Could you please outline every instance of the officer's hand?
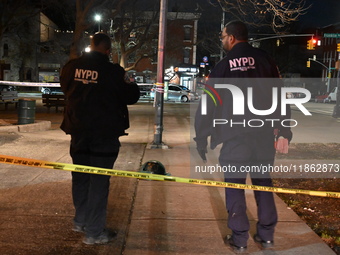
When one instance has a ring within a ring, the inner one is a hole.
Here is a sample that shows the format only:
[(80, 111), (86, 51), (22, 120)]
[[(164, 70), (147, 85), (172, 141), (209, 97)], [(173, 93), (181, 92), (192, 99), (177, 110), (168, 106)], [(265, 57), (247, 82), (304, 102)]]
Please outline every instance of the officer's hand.
[(276, 143), (276, 151), (279, 153), (287, 154), (288, 152), (289, 145), (287, 144), (289, 144), (288, 139), (281, 137), (279, 138), (278, 139)]
[(198, 152), (198, 153), (202, 159), (204, 163), (208, 160), (206, 160), (207, 147), (207, 143), (208, 145), (207, 139), (206, 137), (202, 138), (199, 138), (195, 137), (194, 139), (196, 143), (196, 148)]
[(202, 148), (197, 147), (198, 154), (199, 154), (205, 164), (207, 160), (206, 157), (207, 150), (205, 146), (205, 148), (200, 147)]

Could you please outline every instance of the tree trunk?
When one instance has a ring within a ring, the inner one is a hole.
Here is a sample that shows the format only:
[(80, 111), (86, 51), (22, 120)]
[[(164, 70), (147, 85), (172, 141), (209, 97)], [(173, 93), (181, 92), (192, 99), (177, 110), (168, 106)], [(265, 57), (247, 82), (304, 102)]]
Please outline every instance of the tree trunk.
[(84, 32), (87, 29), (88, 25), (86, 19), (87, 15), (89, 11), (93, 6), (95, 1), (91, 0), (87, 3), (81, 0), (77, 0), (76, 3), (76, 21), (74, 35), (73, 33), (73, 38), (70, 50), (70, 59), (78, 58), (81, 54), (83, 45), (81, 43), (83, 38)]

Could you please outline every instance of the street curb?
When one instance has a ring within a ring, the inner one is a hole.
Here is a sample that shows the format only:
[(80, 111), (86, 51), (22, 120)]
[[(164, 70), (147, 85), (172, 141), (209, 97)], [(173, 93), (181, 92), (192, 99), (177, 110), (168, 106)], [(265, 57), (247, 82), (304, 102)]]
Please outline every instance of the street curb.
[[(30, 124), (18, 125), (13, 124), (13, 125), (0, 126), (0, 132), (18, 132), (23, 133), (36, 132), (49, 130), (51, 127), (51, 121), (37, 120), (36, 119), (35, 123)], [(13, 120), (3, 120), (6, 121), (9, 123), (13, 122)]]

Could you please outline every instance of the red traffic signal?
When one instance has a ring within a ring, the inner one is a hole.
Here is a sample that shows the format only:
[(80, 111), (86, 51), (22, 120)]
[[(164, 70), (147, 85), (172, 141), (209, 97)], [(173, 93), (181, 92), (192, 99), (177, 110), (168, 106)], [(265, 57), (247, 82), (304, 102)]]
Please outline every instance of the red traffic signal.
[(310, 50), (315, 50), (315, 47), (318, 46), (318, 40), (314, 38), (313, 38), (307, 41), (307, 49)]

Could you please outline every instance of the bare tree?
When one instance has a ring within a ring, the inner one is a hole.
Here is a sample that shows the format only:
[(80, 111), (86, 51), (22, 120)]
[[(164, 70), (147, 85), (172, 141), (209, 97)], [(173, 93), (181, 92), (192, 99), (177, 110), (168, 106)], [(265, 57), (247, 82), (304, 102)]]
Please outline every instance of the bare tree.
[[(10, 64), (11, 75), (11, 79), (19, 79), (21, 82), (25, 77), (26, 70), (30, 70), (30, 79), (34, 75), (32, 72), (36, 63), (36, 47), (40, 40), (39, 31), (39, 26), (41, 7), (41, 3), (34, 0), (26, 0), (28, 1), (16, 0), (10, 1), (0, 0), (0, 42), (7, 46), (7, 52), (1, 55), (0, 58), (3, 59), (4, 63)], [(3, 78), (2, 72), (0, 75)]]
[(88, 15), (91, 9), (98, 1), (94, 0), (83, 1), (81, 0), (76, 0), (76, 15), (75, 30), (74, 28), (72, 42), (70, 49), (70, 59), (73, 59), (79, 57), (81, 53), (81, 42), (83, 38), (85, 30), (89, 27), (88, 19)]
[(80, 56), (83, 46), (82, 42), (84, 38), (85, 32), (92, 26), (92, 22), (90, 21), (90, 17), (94, 11), (100, 8), (104, 8), (107, 3), (109, 2), (118, 3), (127, 1), (125, 0), (115, 0), (111, 1), (107, 0), (103, 1), (97, 0), (76, 0), (76, 8), (75, 23), (75, 27), (73, 33), (72, 43), (70, 49), (70, 59), (76, 58)]
[[(130, 0), (127, 4), (121, 6), (120, 10), (113, 13), (113, 24), (111, 27), (111, 33), (114, 40), (116, 49), (119, 54), (118, 61), (125, 70), (133, 70), (141, 60), (147, 58), (152, 58), (156, 53), (152, 40), (158, 38), (158, 9), (153, 6), (154, 11), (143, 11), (143, 9), (139, 8), (137, 4), (138, 0), (134, 0), (132, 4)], [(129, 58), (133, 60), (128, 63)]]
[[(91, 21), (91, 17), (97, 9), (106, 12), (106, 16), (111, 20), (110, 25), (110, 33), (113, 39), (113, 43), (116, 51), (119, 52), (118, 62), (127, 70), (133, 69), (142, 59), (149, 57), (154, 54), (150, 42), (154, 37), (153, 25), (157, 20), (158, 16), (158, 12), (144, 12), (146, 1), (136, 0), (131, 1), (125, 0), (108, 0), (104, 1), (96, 0), (76, 0), (76, 5), (75, 30), (74, 28), (72, 43), (70, 49), (70, 59), (76, 58), (80, 55), (83, 48), (83, 41), (85, 32), (93, 26), (93, 21)], [(128, 59), (134, 54), (134, 63), (128, 66)], [(148, 5), (153, 4), (159, 1), (148, 1)]]
[(11, 31), (15, 30), (23, 24), (29, 19), (39, 14), (40, 10), (34, 3), (34, 1), (11, 0), (13, 1), (0, 0), (0, 41), (2, 40), (3, 36), (6, 31)]
[[(102, 1), (98, 0), (88, 0), (86, 1), (76, 0), (76, 9), (75, 26), (70, 52), (70, 59), (76, 58), (80, 55), (84, 45), (82, 44), (86, 30), (87, 30), (93, 25), (91, 21), (91, 16), (96, 10), (100, 10), (102, 12), (106, 10), (106, 16), (111, 19), (110, 33), (113, 39), (115, 50), (119, 52), (119, 57), (118, 62), (127, 70), (133, 69), (139, 61), (147, 56), (146, 44), (145, 43), (150, 37), (150, 33), (151, 24), (155, 21), (156, 17), (143, 17), (140, 11), (137, 11), (137, 3), (143, 1), (135, 0), (131, 1), (125, 0)], [(135, 63), (128, 67), (127, 62), (130, 55), (136, 55)], [(132, 33), (136, 34), (133, 40), (130, 37)], [(144, 54), (138, 54), (140, 53), (144, 47)]]
[(249, 24), (258, 26), (265, 25), (270, 25), (275, 32), (282, 32), (286, 25), (294, 21), (298, 20), (299, 16), (304, 15), (309, 7), (306, 4), (306, 0), (260, 0), (217, 0), (217, 3), (212, 3), (212, 0), (208, 0), (211, 4), (218, 5), (222, 8), (222, 10), (232, 17), (243, 20)]

